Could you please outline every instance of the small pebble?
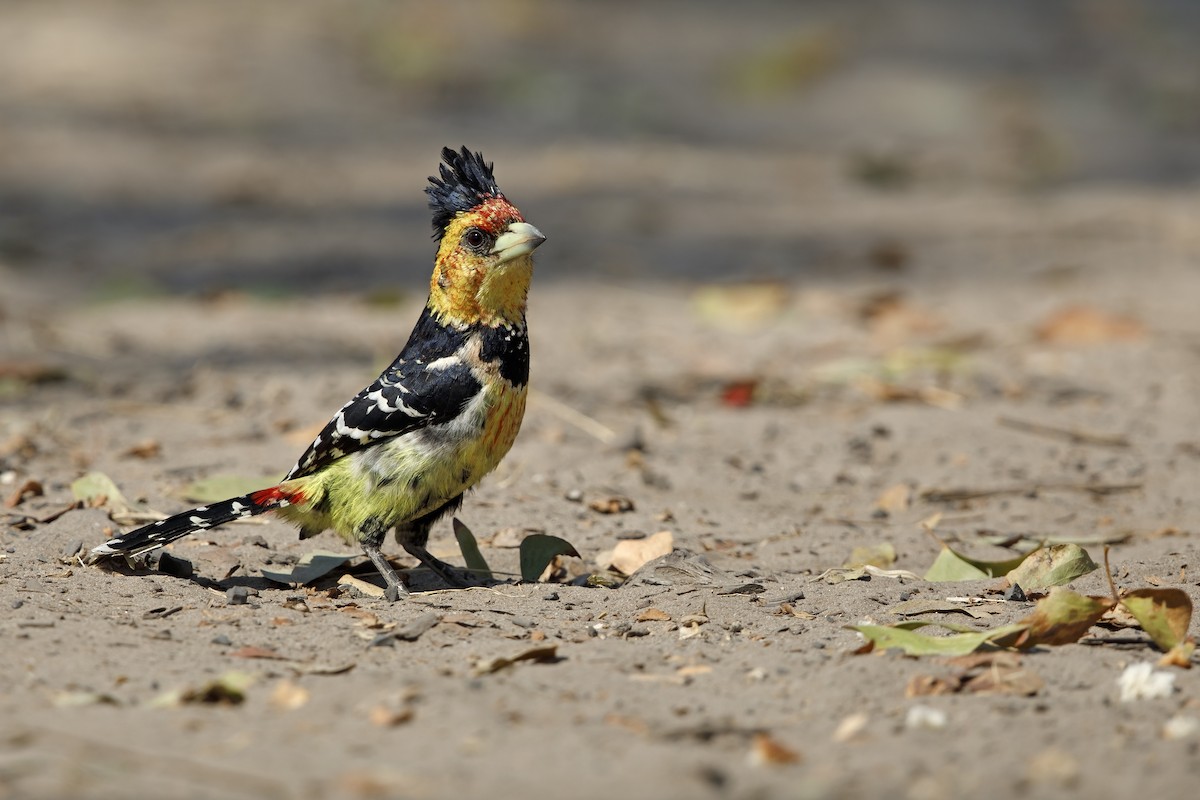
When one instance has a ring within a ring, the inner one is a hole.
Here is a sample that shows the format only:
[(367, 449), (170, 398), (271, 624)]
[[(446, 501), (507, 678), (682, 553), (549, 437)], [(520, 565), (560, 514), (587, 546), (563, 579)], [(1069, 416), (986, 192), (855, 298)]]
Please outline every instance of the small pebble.
[(11, 608), (15, 610), (15, 609), (19, 609), (24, 605), (24, 601), (20, 599), (15, 599), (11, 601)]
[(249, 591), (248, 587), (242, 586), (235, 586), (230, 588), (226, 591), (227, 605), (239, 605), (248, 603)]
[(571, 502), (582, 502), (584, 496), (582, 491), (578, 489), (571, 489), (566, 492), (564, 496), (565, 499)]
[(558, 592), (551, 592), (547, 594), (542, 598), (546, 601), (556, 601), (560, 599)]
[(215, 637), (211, 640), (212, 644), (223, 646), (232, 646), (232, 640), (227, 636), (222, 634)]
[(1022, 589), (1018, 584), (1014, 584), (1006, 591), (1004, 596), (1006, 600), (1017, 602), (1028, 602), (1028, 598)]
[(74, 539), (62, 550), (62, 558), (68, 560), (73, 560), (76, 554), (83, 549), (83, 541), (80, 539)]

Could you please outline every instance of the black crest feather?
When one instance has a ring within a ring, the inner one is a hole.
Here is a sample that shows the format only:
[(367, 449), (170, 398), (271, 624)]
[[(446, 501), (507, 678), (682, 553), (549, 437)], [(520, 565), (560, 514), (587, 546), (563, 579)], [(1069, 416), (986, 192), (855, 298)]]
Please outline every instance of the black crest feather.
[(456, 214), (474, 208), (487, 199), (502, 197), (493, 175), (493, 165), (484, 161), (481, 153), (473, 153), (464, 146), (459, 153), (445, 146), (441, 153), (443, 162), (439, 167), (440, 177), (429, 176), (430, 185), (425, 190), (429, 198), (429, 206), (433, 213), (434, 238), (440, 240), (448, 225)]

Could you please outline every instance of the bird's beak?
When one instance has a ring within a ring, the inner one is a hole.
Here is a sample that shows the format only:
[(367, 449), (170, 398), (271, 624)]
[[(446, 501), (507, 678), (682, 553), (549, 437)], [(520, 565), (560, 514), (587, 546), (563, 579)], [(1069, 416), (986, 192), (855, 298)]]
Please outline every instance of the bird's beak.
[(523, 222), (512, 222), (506, 231), (497, 238), (491, 253), (498, 256), (498, 262), (502, 263), (530, 253), (545, 241), (546, 237), (533, 225)]

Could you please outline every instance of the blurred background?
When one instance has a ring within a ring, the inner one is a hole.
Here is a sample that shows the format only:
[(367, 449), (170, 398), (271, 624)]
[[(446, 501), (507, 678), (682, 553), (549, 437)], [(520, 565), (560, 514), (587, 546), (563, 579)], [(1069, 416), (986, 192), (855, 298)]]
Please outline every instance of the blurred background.
[[(152, 0), (3, 0), (0, 4), (0, 281), (78, 299), (240, 292), (272, 296), (329, 292), (423, 293), (433, 249), (422, 189), (442, 145), (468, 145), (495, 161), (500, 186), (549, 237), (538, 280), (641, 281), (842, 280), (846, 275), (909, 272), (936, 280), (1002, 281), (1016, 273), (1059, 268), (1050, 252), (1057, 236), (1110, 255), (1154, 241), (1157, 252), (1196, 253), (1200, 202), (1200, 4), (1186, 0), (827, 2), (610, 2), (523, 0), (420, 2), (330, 1), (156, 2)], [(1046, 227), (1038, 208), (1065, 196), (1072, 209)]]

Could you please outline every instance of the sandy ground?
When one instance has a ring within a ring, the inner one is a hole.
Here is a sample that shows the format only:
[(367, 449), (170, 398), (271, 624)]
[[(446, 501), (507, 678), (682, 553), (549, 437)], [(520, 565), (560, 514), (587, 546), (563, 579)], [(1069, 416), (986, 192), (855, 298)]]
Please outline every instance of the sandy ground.
[[(1041, 679), (1036, 692), (910, 696), (918, 676), (953, 677), (963, 669), (935, 658), (863, 653), (851, 623), (895, 623), (903, 600), (983, 596), (983, 616), (925, 615), (985, 628), (1024, 618), (1033, 603), (1004, 601), (1000, 580), (942, 584), (902, 576), (836, 580), (855, 547), (892, 544), (896, 568), (923, 575), (940, 547), (920, 523), (940, 513), (935, 535), (974, 556), (999, 559), (1041, 538), (1081, 541), (1098, 561), (1106, 540), (1118, 587), (1177, 587), (1198, 600), (1196, 484), (1200, 473), (1200, 244), (1195, 190), (1175, 182), (1063, 181), (1001, 146), (954, 149), (866, 167), (832, 148), (786, 145), (765, 111), (714, 127), (711, 138), (667, 135), (642, 99), (607, 96), (586, 137), (538, 119), (542, 150), (502, 116), (492, 154), (504, 188), (551, 240), (540, 251), (530, 311), (534, 396), (517, 446), (460, 511), (502, 579), (490, 586), (452, 591), (413, 571), (413, 597), (394, 606), (335, 587), (336, 574), (305, 588), (263, 579), (314, 549), (354, 552), (329, 536), (300, 543), (286, 524), (260, 519), (180, 541), (169, 549), (193, 574), (88, 567), (74, 556), (118, 528), (110, 508), (73, 508), (72, 481), (90, 471), (106, 473), (139, 512), (182, 511), (184, 487), (203, 477), (282, 475), (331, 412), (395, 354), (420, 308), (431, 255), (420, 190), (445, 136), (489, 138), (422, 79), (398, 92), (421, 116), (379, 103), (382, 89), (311, 43), (365, 35), (378, 18), (322, 30), (323, 4), (262, 30), (189, 8), (117, 3), (12, 4), (7, 17), (4, 150), (0, 163), (0, 500), (0, 676), (0, 797), (989, 797), (1179, 796), (1198, 780), (1198, 673), (1171, 667), (1176, 689), (1166, 698), (1120, 703), (1117, 680), (1127, 666), (1160, 657), (1140, 631), (1097, 627), (1080, 643), (1023, 653), (1021, 665)], [(618, 588), (517, 582), (517, 539), (534, 531), (569, 539), (590, 572), (606, 550), (667, 530), (686, 569), (653, 566)], [(914, 116), (930, 126), (950, 89), (904, 73), (879, 83), (864, 66), (812, 91), (798, 138), (817, 142), (908, 79), (932, 105)], [(728, 21), (711, 9), (685, 27), (692, 40), (735, 49), (778, 19)], [(285, 75), (317, 88), (253, 105)], [(125, 56), (142, 25), (161, 30), (165, 44)], [(85, 67), (54, 54), (46, 30), (68, 36)], [(550, 13), (528, 24), (547, 43), (567, 29)], [(621, 39), (618, 62), (655, 46), (649, 34)], [(220, 702), (213, 684), (247, 679), (240, 703)], [(460, 560), (447, 522), (434, 535), (434, 552)], [(1113, 148), (1081, 149), (1081, 160), (1102, 173)], [(1100, 570), (1071, 584), (1084, 594), (1108, 592)], [(248, 41), (260, 59), (236, 68), (225, 62)], [(941, 725), (912, 724), (915, 707), (945, 714)], [(496, 46), (524, 53), (517, 25)], [(628, 511), (600, 513), (611, 498), (628, 498)], [(679, 108), (681, 130), (703, 114)], [(896, 188), (891, 170), (917, 174)], [(761, 129), (760, 148), (737, 144)], [(544, 658), (496, 664), (533, 651)]]

